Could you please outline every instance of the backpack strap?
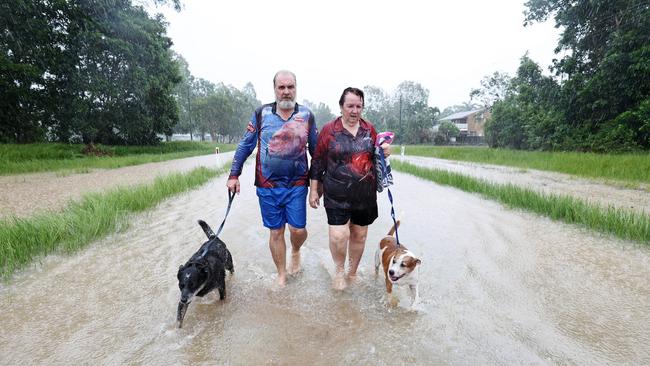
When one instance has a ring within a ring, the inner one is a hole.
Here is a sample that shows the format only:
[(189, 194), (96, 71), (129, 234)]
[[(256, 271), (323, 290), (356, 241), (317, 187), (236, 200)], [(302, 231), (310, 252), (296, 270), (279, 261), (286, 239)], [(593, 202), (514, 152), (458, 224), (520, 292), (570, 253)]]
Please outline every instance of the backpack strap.
[(257, 145), (258, 151), (260, 151), (261, 145), (261, 127), (262, 109), (264, 108), (258, 108), (255, 113), (256, 123), (256, 128), (258, 136), (258, 141)]

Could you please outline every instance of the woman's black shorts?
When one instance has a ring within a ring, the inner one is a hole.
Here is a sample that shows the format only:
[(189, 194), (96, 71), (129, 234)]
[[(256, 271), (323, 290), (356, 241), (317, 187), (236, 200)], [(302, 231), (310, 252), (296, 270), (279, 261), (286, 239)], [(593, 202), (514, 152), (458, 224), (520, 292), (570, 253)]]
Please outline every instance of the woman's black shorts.
[(329, 225), (344, 225), (349, 221), (355, 225), (364, 226), (371, 225), (378, 216), (378, 210), (376, 205), (365, 209), (359, 210), (342, 209), (334, 208), (335, 209), (326, 208), (326, 211)]

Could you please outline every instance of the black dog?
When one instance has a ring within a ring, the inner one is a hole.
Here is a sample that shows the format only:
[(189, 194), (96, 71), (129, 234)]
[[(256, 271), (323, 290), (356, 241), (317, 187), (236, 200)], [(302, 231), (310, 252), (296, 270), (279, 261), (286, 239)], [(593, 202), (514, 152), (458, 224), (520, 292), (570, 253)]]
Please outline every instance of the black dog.
[(194, 296), (202, 297), (213, 290), (218, 290), (221, 301), (226, 298), (225, 272), (226, 268), (232, 274), (234, 271), (232, 257), (224, 242), (218, 238), (208, 225), (203, 220), (198, 220), (208, 239), (201, 247), (188, 261), (185, 265), (180, 266), (177, 276), (181, 293), (181, 297), (178, 305), (177, 316), (177, 324), (180, 329), (188, 307)]

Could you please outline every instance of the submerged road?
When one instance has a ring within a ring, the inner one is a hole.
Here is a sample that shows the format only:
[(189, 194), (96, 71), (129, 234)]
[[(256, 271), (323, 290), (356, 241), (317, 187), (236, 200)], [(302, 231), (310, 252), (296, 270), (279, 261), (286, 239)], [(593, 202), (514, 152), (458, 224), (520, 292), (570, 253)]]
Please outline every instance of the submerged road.
[(222, 220), (227, 201), (224, 175), (201, 188), (165, 202), (147, 214), (134, 216), (128, 229), (96, 242), (73, 256), (48, 256), (0, 286), (0, 323), (0, 364), (147, 364), (166, 365), (189, 364), (248, 364), (383, 365), (415, 364), (548, 365), (650, 364), (650, 249), (505, 207), (480, 197), (395, 172), (394, 200), (402, 221), (399, 233), (401, 241), (422, 258), (420, 281), (421, 304), (414, 309), (388, 306), (382, 279), (374, 276), (373, 255), (379, 241), (391, 227), (390, 208), (385, 192), (379, 196), (380, 218), (371, 226), (358, 283), (339, 293), (331, 289), (332, 263), (328, 248), (325, 210), (308, 209), (308, 238), (303, 253), (303, 271), (290, 279), (286, 289), (274, 286), (275, 270), (268, 247), (268, 231), (262, 227), (252, 180), (253, 166), (248, 163), (242, 177), (242, 194), (236, 198), (221, 237), (233, 253), (236, 274), (227, 279), (228, 298), (222, 303), (212, 294), (191, 304), (182, 329), (175, 329), (175, 313), (179, 295), (176, 271), (202, 243), (205, 237), (195, 220), (206, 219), (215, 229)]

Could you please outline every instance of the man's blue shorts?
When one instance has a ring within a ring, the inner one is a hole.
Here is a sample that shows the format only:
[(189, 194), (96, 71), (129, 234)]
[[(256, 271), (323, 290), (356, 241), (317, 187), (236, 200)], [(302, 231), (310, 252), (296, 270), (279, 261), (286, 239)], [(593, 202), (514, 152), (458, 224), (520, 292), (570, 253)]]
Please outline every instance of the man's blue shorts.
[(297, 186), (289, 188), (257, 188), (257, 194), (264, 226), (270, 229), (279, 229), (288, 223), (295, 228), (304, 228), (306, 225), (306, 198), (308, 190), (306, 186)]

